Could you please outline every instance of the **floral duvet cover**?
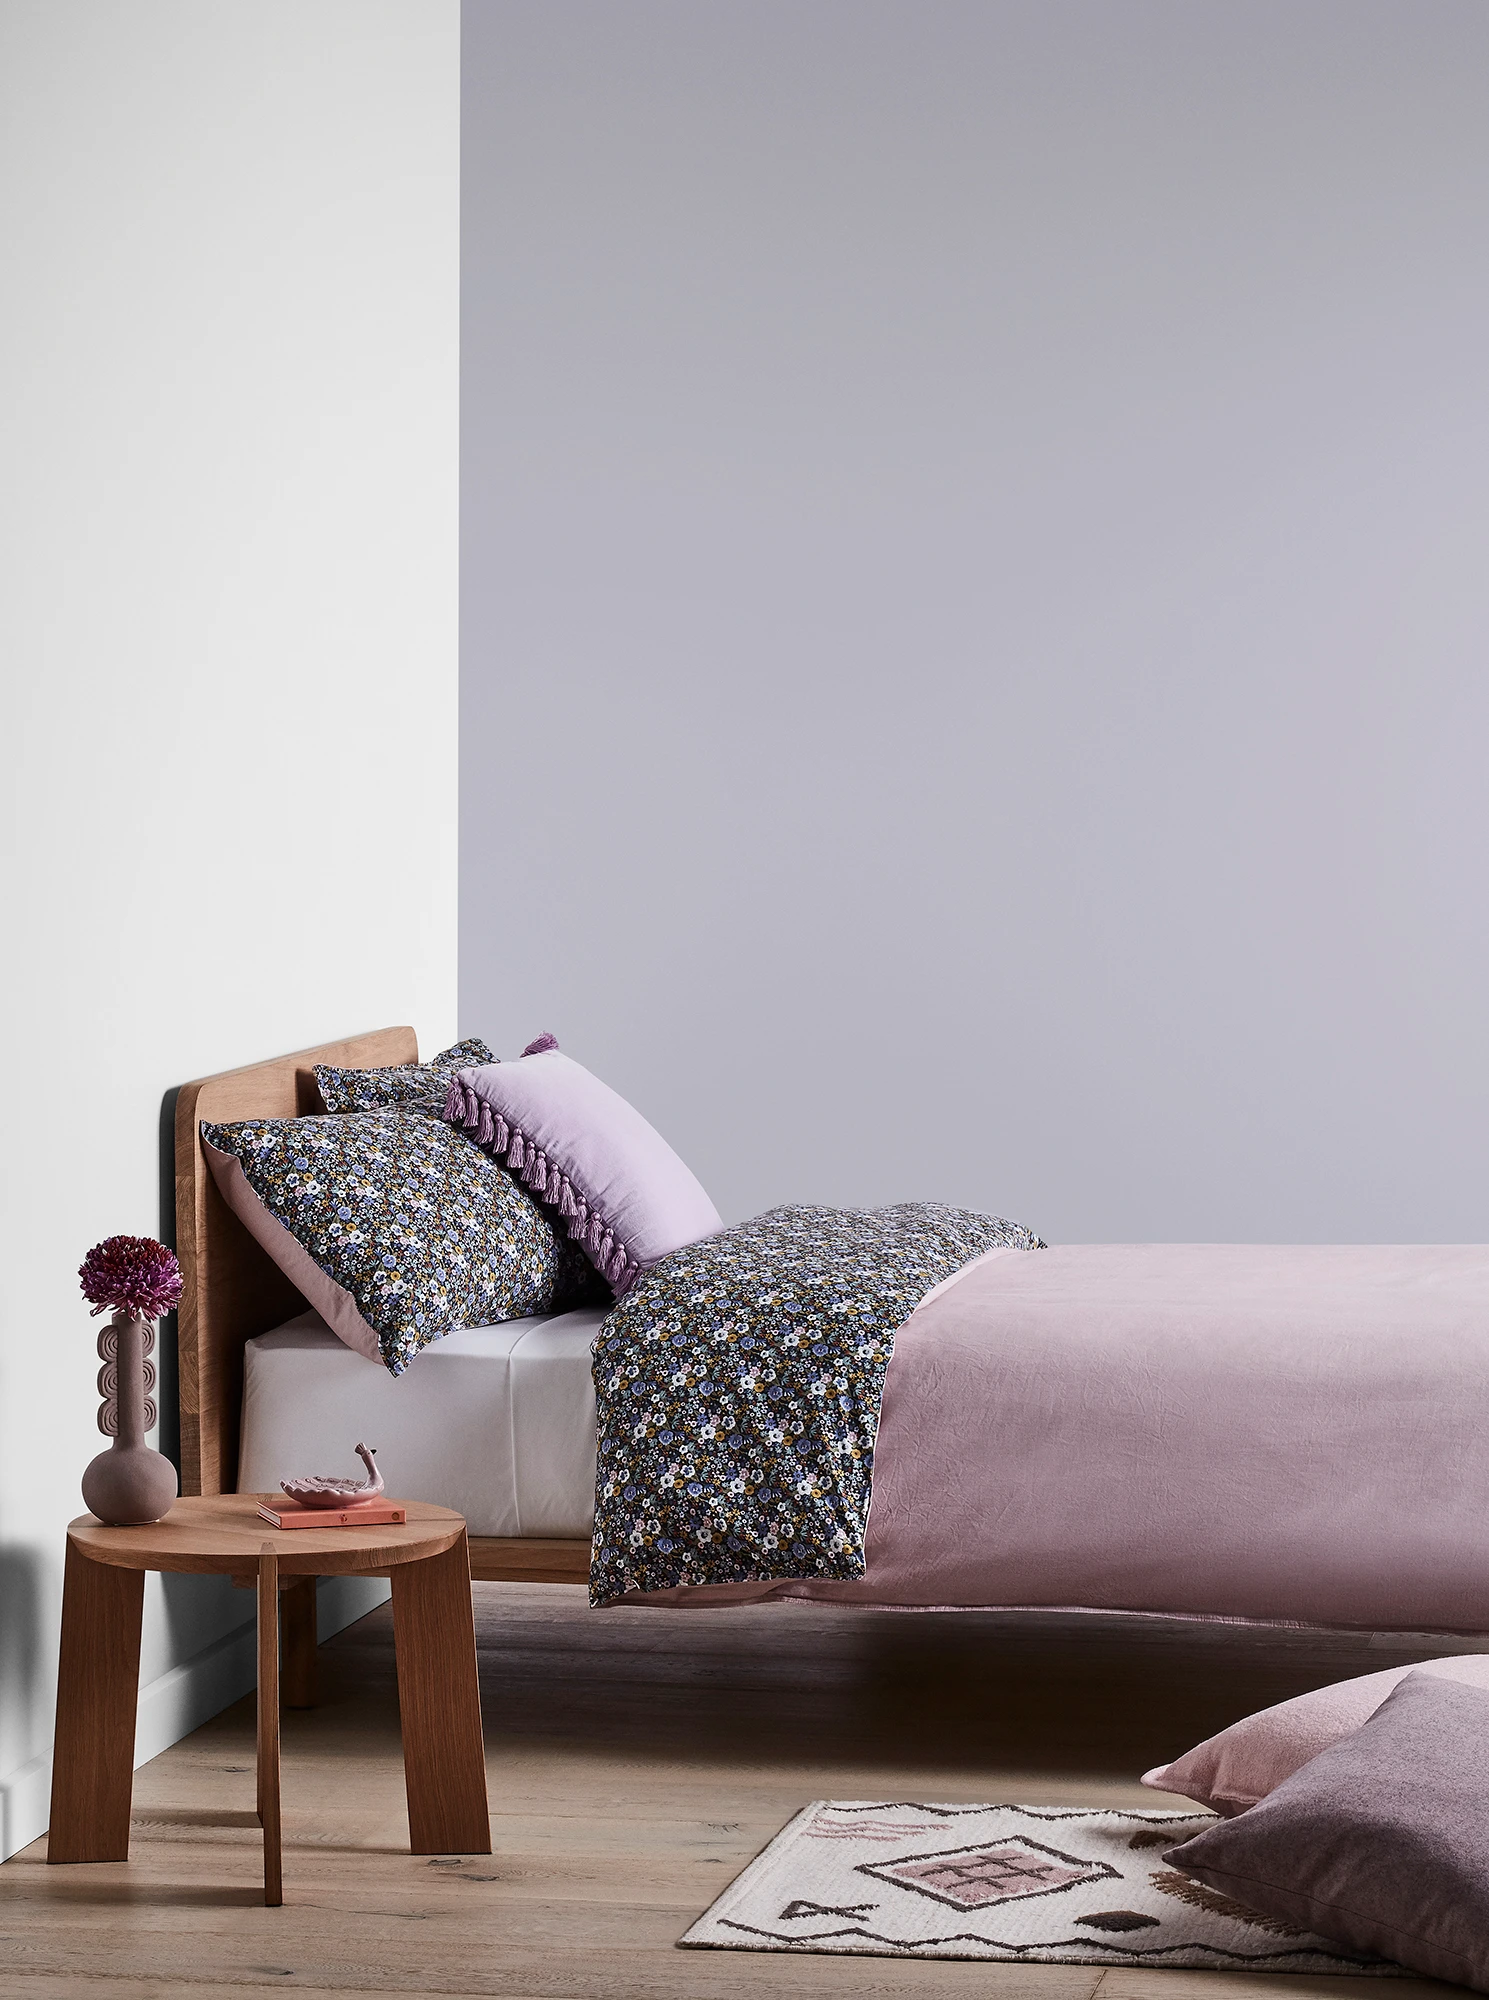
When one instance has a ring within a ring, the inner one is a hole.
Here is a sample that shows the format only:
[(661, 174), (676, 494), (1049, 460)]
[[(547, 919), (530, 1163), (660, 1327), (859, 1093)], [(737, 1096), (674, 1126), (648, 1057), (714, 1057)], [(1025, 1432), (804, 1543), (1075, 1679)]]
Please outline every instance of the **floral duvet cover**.
[(591, 1597), (600, 1606), (631, 1592), (777, 1578), (856, 1579), (865, 1573), (864, 1545), (883, 1384), (897, 1331), (928, 1293), (991, 1249), (1045, 1247), (1019, 1223), (921, 1202), (870, 1210), (783, 1206), (677, 1251), (647, 1272), (606, 1317), (595, 1345), (598, 1457)]

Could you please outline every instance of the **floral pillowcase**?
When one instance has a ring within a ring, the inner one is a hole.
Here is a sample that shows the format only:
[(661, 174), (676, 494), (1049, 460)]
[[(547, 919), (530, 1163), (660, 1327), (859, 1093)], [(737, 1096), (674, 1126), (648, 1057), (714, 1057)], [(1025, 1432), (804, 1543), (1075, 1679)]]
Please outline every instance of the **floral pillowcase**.
[(483, 1040), (474, 1037), (460, 1041), (427, 1063), (414, 1063), (374, 1069), (346, 1069), (317, 1064), (314, 1071), (324, 1106), (329, 1113), (353, 1113), (391, 1106), (441, 1116), (451, 1076), (466, 1066), (491, 1064), (497, 1060)]
[(594, 1299), (594, 1273), (587, 1260), (504, 1169), (454, 1128), (408, 1104), (320, 1117), (251, 1120), (201, 1127), (206, 1158), (223, 1197), (255, 1239), (346, 1344), (400, 1375), (418, 1351), (451, 1330), (556, 1310)]

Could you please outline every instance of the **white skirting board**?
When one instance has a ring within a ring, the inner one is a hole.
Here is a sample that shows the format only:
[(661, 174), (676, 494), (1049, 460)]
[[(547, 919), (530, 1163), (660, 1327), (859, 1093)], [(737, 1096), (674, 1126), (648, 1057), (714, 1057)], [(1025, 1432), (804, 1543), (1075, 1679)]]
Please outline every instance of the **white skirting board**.
[[(250, 1691), (256, 1685), (256, 1627), (252, 1611), (245, 1622), (139, 1689), (134, 1764), (138, 1768)], [(5, 1860), (47, 1831), (52, 1760), (49, 1752), (34, 1757), (0, 1781), (0, 1862)], [(391, 1591), (386, 1579), (342, 1576), (319, 1579), (317, 1599), (317, 1634), (324, 1641), (386, 1601)]]

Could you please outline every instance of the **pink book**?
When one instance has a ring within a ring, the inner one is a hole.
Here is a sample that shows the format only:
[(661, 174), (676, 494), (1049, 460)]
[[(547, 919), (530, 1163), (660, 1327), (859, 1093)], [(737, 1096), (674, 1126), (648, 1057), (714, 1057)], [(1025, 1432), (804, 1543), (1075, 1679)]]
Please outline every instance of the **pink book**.
[(276, 1528), (284, 1530), (368, 1526), (405, 1523), (407, 1519), (406, 1506), (380, 1501), (344, 1509), (328, 1508), (304, 1508), (291, 1503), (278, 1510), (260, 1502), (258, 1513), (263, 1520)]

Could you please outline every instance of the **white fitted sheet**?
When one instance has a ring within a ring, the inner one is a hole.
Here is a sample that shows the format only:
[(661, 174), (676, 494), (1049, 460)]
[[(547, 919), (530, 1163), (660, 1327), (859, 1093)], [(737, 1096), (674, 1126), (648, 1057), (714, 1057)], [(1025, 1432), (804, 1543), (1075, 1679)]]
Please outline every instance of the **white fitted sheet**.
[(438, 1503), (460, 1511), (473, 1535), (587, 1537), (592, 1533), (596, 1450), (591, 1347), (604, 1312), (597, 1308), (452, 1332), (420, 1352), (399, 1379), (343, 1344), (313, 1311), (247, 1342), (238, 1485), (242, 1492), (275, 1492), (284, 1478), (311, 1473), (361, 1474), (353, 1448), (360, 1440), (375, 1448), (390, 1497)]

